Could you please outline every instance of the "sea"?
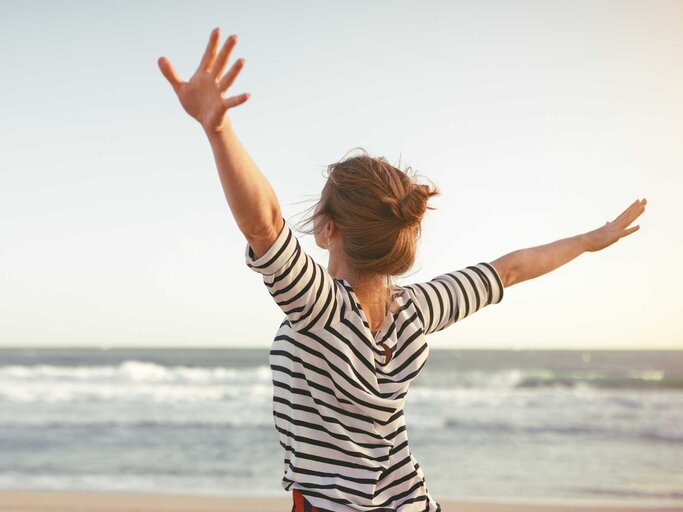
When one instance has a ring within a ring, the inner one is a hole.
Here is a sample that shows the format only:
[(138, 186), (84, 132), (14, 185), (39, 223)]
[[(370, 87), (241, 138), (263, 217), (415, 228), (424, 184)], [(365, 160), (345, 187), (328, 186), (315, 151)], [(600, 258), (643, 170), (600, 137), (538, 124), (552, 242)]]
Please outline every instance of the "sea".
[[(424, 370), (411, 385), (406, 399), (405, 414), (412, 453), (424, 469), (428, 490), (438, 500), (457, 500), (605, 504), (683, 505), (683, 350), (432, 350)], [(0, 490), (96, 490), (271, 497), (288, 495), (281, 487), (284, 453), (279, 445), (272, 414), (272, 376), (268, 363), (268, 349), (54, 348), (0, 348)]]

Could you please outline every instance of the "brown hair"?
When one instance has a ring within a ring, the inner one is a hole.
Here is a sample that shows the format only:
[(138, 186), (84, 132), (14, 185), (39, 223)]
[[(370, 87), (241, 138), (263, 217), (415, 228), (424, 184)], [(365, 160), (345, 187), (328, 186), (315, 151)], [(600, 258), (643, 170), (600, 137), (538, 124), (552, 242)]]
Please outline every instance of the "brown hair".
[(390, 286), (391, 277), (403, 274), (412, 267), (416, 256), (417, 242), (421, 234), (421, 222), (427, 209), (435, 209), (427, 205), (428, 199), (440, 193), (436, 187), (417, 183), (413, 169), (408, 167), (403, 171), (392, 165), (383, 157), (370, 157), (363, 148), (353, 148), (362, 150), (362, 155), (349, 157), (327, 166), (328, 176), (318, 202), (310, 208), (316, 210), (302, 222), (301, 226), (314, 225), (308, 229), (299, 228), (303, 233), (314, 234), (323, 228), (326, 221), (332, 219), (340, 231), (346, 256), (350, 267), (358, 274), (380, 274), (386, 277)]

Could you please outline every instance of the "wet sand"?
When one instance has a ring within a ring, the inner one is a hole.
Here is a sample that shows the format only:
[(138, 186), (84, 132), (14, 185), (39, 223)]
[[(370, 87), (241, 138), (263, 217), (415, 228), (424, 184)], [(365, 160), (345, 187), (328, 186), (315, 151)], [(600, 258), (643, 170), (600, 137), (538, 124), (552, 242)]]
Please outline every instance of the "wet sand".
[[(154, 512), (290, 512), (292, 506), (291, 497), (287, 496), (280, 498), (261, 498), (159, 494), (145, 493), (46, 491), (0, 491), (0, 511), (5, 512)], [(439, 500), (444, 512), (567, 512), (577, 510), (583, 512), (631, 512), (658, 511), (679, 512), (683, 511), (683, 506), (663, 506), (635, 504), (593, 504), (577, 502), (532, 503), (523, 501), (508, 503), (497, 501), (469, 501)]]

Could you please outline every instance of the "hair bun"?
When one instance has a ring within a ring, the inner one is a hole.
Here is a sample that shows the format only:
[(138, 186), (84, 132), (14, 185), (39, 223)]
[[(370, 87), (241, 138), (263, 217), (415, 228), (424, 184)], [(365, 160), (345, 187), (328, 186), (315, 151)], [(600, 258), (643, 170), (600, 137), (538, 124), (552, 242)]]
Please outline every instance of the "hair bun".
[(420, 184), (413, 184), (408, 192), (399, 200), (394, 197), (385, 196), (382, 200), (382, 203), (386, 204), (390, 214), (399, 221), (402, 227), (409, 227), (420, 223), (428, 207), (427, 204), (430, 197), (436, 193), (426, 185)]
[(386, 205), (386, 211), (387, 215), (392, 216), (397, 219), (403, 219), (403, 213), (401, 209), (401, 204), (395, 197), (385, 196), (381, 200), (382, 204)]

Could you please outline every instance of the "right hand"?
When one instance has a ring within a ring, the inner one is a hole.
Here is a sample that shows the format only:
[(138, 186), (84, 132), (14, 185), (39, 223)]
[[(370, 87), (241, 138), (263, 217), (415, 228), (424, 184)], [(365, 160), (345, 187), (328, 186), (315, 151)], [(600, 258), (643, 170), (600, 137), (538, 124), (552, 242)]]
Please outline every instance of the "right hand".
[(639, 225), (626, 229), (634, 220), (644, 212), (647, 200), (645, 198), (641, 200), (637, 200), (632, 204), (612, 222), (608, 222), (603, 226), (586, 234), (587, 244), (587, 251), (593, 252), (601, 250), (611, 245), (621, 238), (639, 230)]
[(182, 81), (166, 58), (160, 56), (158, 63), (160, 70), (170, 83), (178, 97), (182, 106), (188, 114), (197, 120), (207, 132), (220, 132), (228, 122), (225, 114), (228, 109), (244, 103), (249, 97), (249, 93), (223, 98), (222, 94), (229, 88), (244, 65), (244, 59), (238, 59), (224, 76), (220, 77), (224, 70), (228, 59), (237, 39), (237, 35), (231, 35), (224, 44), (218, 56), (216, 56), (219, 33), (219, 28), (215, 28), (211, 33), (207, 47), (199, 65), (189, 82)]

